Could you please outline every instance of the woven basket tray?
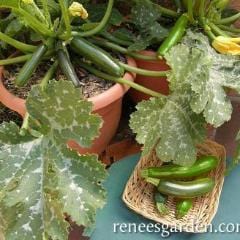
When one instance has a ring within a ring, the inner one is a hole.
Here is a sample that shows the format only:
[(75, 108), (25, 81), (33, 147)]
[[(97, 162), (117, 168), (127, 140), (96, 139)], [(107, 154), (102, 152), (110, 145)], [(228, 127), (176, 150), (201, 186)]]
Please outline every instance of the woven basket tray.
[(163, 216), (160, 215), (157, 210), (153, 199), (154, 187), (150, 184), (145, 182), (140, 176), (140, 171), (144, 168), (152, 166), (160, 166), (161, 162), (156, 156), (154, 152), (149, 156), (141, 158), (127, 184), (122, 197), (127, 206), (134, 211), (149, 219), (181, 231), (190, 232), (206, 232), (208, 226), (214, 217), (217, 211), (221, 192), (224, 181), (225, 163), (226, 154), (224, 147), (212, 141), (208, 140), (205, 143), (198, 146), (198, 155), (212, 155), (218, 157), (221, 161), (217, 168), (208, 174), (217, 182), (212, 192), (202, 197), (196, 198), (193, 207), (186, 216), (181, 219), (175, 219), (175, 211), (176, 203), (174, 199), (170, 197), (167, 202), (167, 205), (170, 211), (167, 215)]

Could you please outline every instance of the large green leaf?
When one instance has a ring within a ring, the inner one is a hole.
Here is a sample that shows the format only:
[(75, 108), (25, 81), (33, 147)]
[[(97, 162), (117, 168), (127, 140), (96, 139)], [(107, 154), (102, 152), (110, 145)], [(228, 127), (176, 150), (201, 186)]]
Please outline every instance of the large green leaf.
[(46, 90), (44, 91), (38, 86), (34, 87), (29, 95), (27, 102), (27, 107), (32, 117), (41, 122), (47, 132), (51, 131), (54, 141), (60, 143), (66, 143), (66, 141), (70, 139), (75, 140), (83, 147), (88, 147), (91, 145), (92, 141), (99, 133), (99, 127), (101, 127), (101, 119), (96, 115), (90, 114), (92, 107), (92, 103), (82, 100), (82, 96), (81, 91), (68, 82), (66, 81), (61, 81), (57, 82), (51, 82)]
[(2, 145), (0, 149), (0, 222), (6, 240), (14, 240), (21, 239), (26, 240), (33, 239), (40, 240), (50, 238), (54, 240), (68, 240), (69, 223), (64, 218), (69, 215), (73, 221), (80, 225), (91, 227), (94, 223), (96, 210), (104, 205), (105, 199), (105, 192), (101, 184), (106, 176), (104, 166), (100, 163), (95, 155), (80, 155), (67, 147), (66, 142), (69, 138), (74, 139), (84, 146), (89, 145), (91, 140), (97, 135), (101, 122), (100, 118), (91, 113), (92, 109), (92, 104), (82, 99), (79, 89), (75, 89), (69, 81), (51, 82), (46, 91), (37, 86), (32, 89), (27, 100), (27, 108), (30, 116), (46, 127), (41, 127), (42, 136), (38, 138), (20, 136), (18, 127), (13, 123), (1, 125), (0, 130), (0, 138)]
[(149, 46), (153, 44), (158, 43), (164, 39), (168, 34), (168, 30), (159, 23), (158, 21), (161, 16), (161, 14), (154, 4), (149, 0), (136, 0), (131, 12), (131, 21), (134, 26), (137, 33), (138, 33), (138, 37), (137, 38), (133, 44), (129, 46), (129, 50), (132, 51), (138, 51), (146, 49)]
[(149, 154), (151, 150), (155, 149), (158, 156), (162, 161), (167, 162), (172, 161), (177, 164), (185, 166), (193, 164), (196, 159), (196, 149), (195, 145), (203, 140), (205, 135), (204, 124), (204, 120), (202, 116), (193, 112), (189, 104), (190, 94), (187, 92), (179, 92), (172, 95), (166, 99), (156, 98), (152, 98), (148, 101), (144, 101), (138, 104), (136, 112), (132, 114), (130, 125), (134, 132), (137, 133), (137, 141), (142, 144), (144, 144), (143, 155)]
[(194, 112), (199, 113), (203, 112), (204, 115), (207, 122), (217, 127), (221, 125), (231, 118), (232, 108), (231, 103), (226, 94), (225, 87), (230, 88), (240, 92), (240, 61), (239, 57), (230, 56), (217, 53), (210, 45), (207, 37), (200, 33), (194, 33), (189, 31), (182, 44), (176, 46), (165, 56), (172, 69), (172, 71), (169, 77), (170, 84), (172, 91), (177, 91), (187, 84), (193, 92), (191, 100), (191, 106)]

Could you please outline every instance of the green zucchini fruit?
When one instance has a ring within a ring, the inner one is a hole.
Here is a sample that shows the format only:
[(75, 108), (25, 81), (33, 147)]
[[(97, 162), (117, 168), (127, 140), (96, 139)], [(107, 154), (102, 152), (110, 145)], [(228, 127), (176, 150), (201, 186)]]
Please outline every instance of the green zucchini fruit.
[(67, 51), (67, 49), (64, 49), (59, 45), (60, 46), (57, 51), (58, 59), (60, 67), (67, 79), (73, 83), (75, 87), (80, 87), (81, 85), (81, 83), (70, 60)]
[(168, 209), (166, 205), (167, 200), (167, 196), (164, 195), (157, 191), (156, 191), (154, 195), (154, 198), (155, 202), (158, 212), (162, 215), (166, 215), (168, 213)]
[(179, 219), (180, 219), (187, 215), (190, 209), (192, 208), (193, 204), (193, 199), (180, 199), (182, 200), (178, 200), (176, 206), (176, 218)]
[(155, 185), (160, 193), (165, 194), (163, 195), (171, 196), (182, 199), (194, 198), (200, 196), (202, 196), (212, 191), (215, 185), (215, 181), (213, 179), (209, 178), (204, 178), (191, 181), (180, 181), (168, 180), (152, 178), (145, 178), (146, 181)]
[(47, 52), (48, 48), (47, 46), (43, 44), (44, 45), (39, 46), (29, 59), (24, 65), (17, 76), (15, 82), (16, 85), (20, 87), (26, 85), (32, 75), (40, 63), (42, 59)]
[(219, 161), (216, 157), (212, 156), (202, 156), (195, 162), (193, 166), (187, 167), (180, 166), (174, 165), (168, 165), (160, 167), (152, 167), (145, 169), (144, 168), (141, 172), (141, 176), (145, 178), (149, 177), (152, 178), (160, 178), (173, 179), (190, 178), (201, 175), (205, 173), (207, 173), (216, 168), (219, 162)]
[(123, 76), (124, 72), (124, 70), (116, 61), (116, 60), (111, 57), (112, 56), (100, 48), (82, 38), (78, 37), (75, 37), (71, 42), (70, 46), (76, 53), (90, 61), (95, 65), (101, 69), (99, 70), (101, 70), (111, 75), (119, 77)]

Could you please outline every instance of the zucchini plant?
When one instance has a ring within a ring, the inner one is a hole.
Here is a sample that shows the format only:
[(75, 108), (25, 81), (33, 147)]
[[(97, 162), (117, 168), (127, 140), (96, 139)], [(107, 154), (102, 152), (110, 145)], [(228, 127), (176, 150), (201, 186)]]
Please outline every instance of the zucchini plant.
[[(133, 113), (130, 122), (130, 126), (137, 135), (136, 138), (138, 142), (144, 145), (143, 150), (143, 155), (147, 155), (154, 149), (157, 155), (162, 161), (167, 162), (173, 161), (175, 164), (186, 166), (194, 164), (197, 154), (196, 149), (196, 145), (202, 142), (206, 137), (206, 126), (209, 124), (215, 127), (219, 127), (231, 119), (232, 109), (231, 101), (228, 97), (227, 93), (231, 88), (240, 94), (240, 78), (239, 65), (240, 63), (238, 47), (238, 38), (233, 38), (235, 28), (229, 25), (233, 24), (239, 17), (238, 13), (232, 16), (226, 18), (222, 17), (225, 5), (219, 8), (220, 1), (188, 1), (200, 5), (187, 5), (187, 11), (176, 20), (176, 24), (171, 30), (169, 35), (163, 42), (160, 48), (160, 57), (163, 55), (171, 69), (167, 75), (171, 93), (167, 96), (162, 96), (142, 102), (137, 105), (137, 111)], [(224, 43), (225, 48), (225, 52), (221, 52), (215, 46), (214, 42), (219, 41), (218, 38), (223, 36), (226, 38)], [(235, 48), (229, 46), (235, 42)], [(186, 25), (186, 18), (188, 18), (188, 25)], [(226, 22), (224, 26), (218, 25)]]
[[(98, 160), (96, 155), (80, 155), (67, 147), (68, 140), (75, 140), (82, 148), (89, 148), (94, 140), (98, 135), (103, 122), (98, 115), (92, 113), (93, 108), (92, 103), (87, 101), (81, 93), (82, 82), (74, 70), (77, 65), (104, 79), (131, 86), (147, 93), (159, 96), (157, 93), (122, 78), (125, 70), (129, 70), (129, 66), (112, 57), (108, 52), (90, 42), (90, 37), (101, 32), (112, 18), (114, 0), (109, 0), (104, 14), (99, 22), (88, 22), (88, 13), (84, 6), (78, 2), (63, 0), (1, 0), (0, 9), (7, 9), (5, 16), (0, 22), (0, 34), (1, 48), (5, 54), (16, 50), (18, 55), (0, 61), (1, 66), (23, 64), (14, 83), (20, 88), (26, 85), (40, 64), (45, 63), (49, 68), (38, 85), (33, 86), (26, 101), (27, 112), (20, 128), (13, 122), (3, 123), (0, 127), (0, 231), (6, 240), (21, 239), (47, 239), (66, 240), (71, 227), (67, 218), (79, 225), (85, 226), (86, 233), (90, 233), (94, 225), (96, 211), (103, 206), (106, 200), (106, 193), (102, 184), (107, 175), (104, 167)], [(68, 81), (55, 81), (54, 76), (59, 67)], [(156, 72), (147, 72), (130, 66), (130, 71), (142, 71), (146, 74), (167, 74)], [(17, 23), (17, 29), (9, 28)], [(77, 24), (84, 28), (76, 28)]]
[[(0, 37), (2, 54), (11, 52), (12, 48), (18, 51), (18, 56), (0, 60), (0, 65), (24, 64), (17, 76), (15, 83), (18, 87), (25, 86), (36, 69), (44, 61), (52, 64), (39, 84), (33, 87), (29, 93), (26, 103), (27, 112), (21, 128), (13, 122), (3, 123), (0, 127), (0, 231), (4, 239), (34, 239), (38, 240), (47, 239), (66, 240), (71, 227), (67, 218), (79, 225), (84, 225), (88, 234), (94, 226), (96, 211), (103, 206), (106, 200), (106, 193), (102, 184), (107, 175), (104, 167), (98, 160), (97, 155), (80, 155), (67, 147), (68, 140), (74, 140), (82, 147), (90, 147), (94, 139), (98, 136), (103, 120), (97, 115), (92, 113), (93, 108), (92, 103), (85, 100), (79, 89), (82, 84), (75, 71), (75, 65), (82, 64), (91, 70), (107, 79), (126, 84), (128, 81), (122, 78), (125, 64), (121, 64), (107, 52), (88, 41), (87, 37), (94, 35), (102, 30), (110, 18), (113, 6), (113, 0), (109, 0), (106, 11), (101, 21), (88, 30), (75, 30), (73, 25), (78, 17), (82, 21), (88, 18), (88, 12), (80, 3), (66, 0), (9, 0), (1, 0), (0, 9), (7, 9), (6, 13), (0, 22)], [(69, 81), (58, 80), (52, 80), (59, 67)], [(130, 82), (129, 84), (139, 88), (139, 86)], [(15, 25), (16, 29), (11, 28)]]

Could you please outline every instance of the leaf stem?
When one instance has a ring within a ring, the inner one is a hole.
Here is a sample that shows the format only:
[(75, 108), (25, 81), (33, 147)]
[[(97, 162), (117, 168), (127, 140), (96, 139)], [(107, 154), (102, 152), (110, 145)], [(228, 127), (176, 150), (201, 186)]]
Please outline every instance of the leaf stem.
[(62, 15), (66, 29), (66, 35), (65, 33), (63, 37), (66, 41), (67, 40), (71, 38), (71, 23), (68, 11), (68, 6), (66, 6), (65, 2), (67, 1), (62, 0), (58, 0), (61, 9)]
[(170, 71), (152, 71), (139, 68), (133, 67), (127, 64), (125, 64), (119, 61), (120, 62), (118, 62), (120, 66), (121, 66), (126, 70), (130, 72), (136, 73), (140, 75), (146, 76), (157, 77), (166, 77), (167, 75)]
[(232, 16), (226, 18), (222, 18), (222, 19), (216, 22), (216, 24), (229, 24), (233, 23), (239, 19), (240, 17), (240, 12)]
[(95, 68), (77, 59), (78, 60), (76, 60), (79, 65), (97, 76), (106, 80), (113, 81), (117, 83), (124, 84), (129, 86), (139, 91), (151, 96), (156, 97), (165, 97), (163, 98), (167, 97), (163, 95), (162, 94), (149, 89), (142, 86), (138, 84), (131, 81), (127, 80), (123, 78), (120, 78), (108, 75), (99, 71)]
[(101, 32), (100, 35), (108, 40), (120, 45), (125, 46), (130, 46), (133, 42), (125, 40), (120, 39), (114, 36), (110, 33), (106, 32)]
[(230, 36), (218, 27), (218, 26), (211, 22), (208, 23), (210, 27), (214, 33), (220, 36), (228, 37)]
[(203, 25), (205, 24), (205, 10), (204, 12), (205, 8), (205, 4), (206, 0), (200, 0), (199, 13), (200, 20)]
[(1, 32), (0, 33), (0, 40), (7, 43), (8, 44), (23, 52), (33, 52), (35, 51), (37, 47), (32, 45), (26, 44), (12, 38), (5, 34)]
[(219, 28), (226, 31), (234, 33), (240, 33), (240, 29), (238, 28), (236, 28), (228, 26), (222, 25), (218, 25)]
[(88, 39), (92, 42), (100, 46), (105, 47), (111, 50), (114, 50), (121, 53), (132, 57), (138, 59), (140, 59), (148, 61), (156, 61), (157, 59), (157, 57), (155, 56), (149, 56), (134, 52), (131, 52), (127, 49), (123, 47), (113, 43), (101, 38), (95, 38), (97, 37), (90, 39)]
[(26, 54), (28, 55), (18, 56), (20, 57), (9, 58), (2, 60), (0, 60), (0, 66), (15, 64), (25, 62), (31, 58), (32, 54)]
[(153, 3), (153, 4), (159, 11), (162, 15), (169, 17), (177, 18), (179, 15), (179, 13), (169, 9), (161, 6), (162, 5), (156, 4)]
[(193, 14), (193, 0), (188, 0), (188, 6), (187, 4), (188, 10), (188, 14), (189, 20), (192, 24), (193, 23), (195, 22)]
[(22, 126), (21, 125), (20, 133), (18, 133), (22, 136), (25, 136), (27, 131), (29, 127), (29, 120), (30, 116), (28, 112), (25, 114), (25, 115)]
[(99, 24), (95, 28), (85, 32), (73, 32), (73, 34), (74, 36), (87, 37), (94, 35), (98, 33), (103, 30), (103, 29), (106, 25), (110, 18), (112, 13), (113, 3), (114, 5), (114, 0), (109, 0), (108, 3), (106, 11), (104, 16)]
[(52, 26), (51, 16), (48, 8), (48, 0), (41, 0), (43, 8), (45, 18), (46, 18), (50, 26)]

